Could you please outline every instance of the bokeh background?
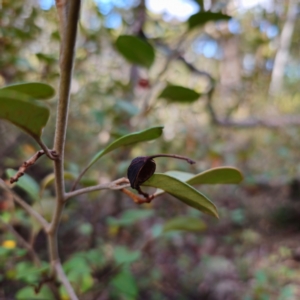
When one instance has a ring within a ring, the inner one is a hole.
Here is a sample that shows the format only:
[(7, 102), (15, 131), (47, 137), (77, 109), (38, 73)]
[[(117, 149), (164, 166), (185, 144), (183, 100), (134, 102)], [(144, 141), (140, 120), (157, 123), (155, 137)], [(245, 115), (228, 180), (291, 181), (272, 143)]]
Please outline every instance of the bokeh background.
[[(85, 175), (85, 184), (110, 181), (126, 175), (127, 168), (133, 157), (158, 153), (175, 153), (193, 158), (198, 163), (192, 167), (184, 162), (168, 159), (157, 159), (157, 172), (176, 170), (195, 173), (217, 166), (234, 166), (242, 171), (245, 180), (239, 185), (219, 185), (198, 187), (218, 206), (221, 220), (216, 220), (184, 205), (171, 196), (165, 195), (148, 204), (138, 206), (129, 198), (117, 191), (102, 191), (80, 196), (69, 201), (60, 225), (59, 248), (64, 268), (80, 299), (126, 299), (291, 300), (300, 298), (300, 177), (299, 150), (300, 101), (299, 0), (234, 0), (230, 1), (166, 0), (85, 0), (82, 7), (77, 46), (66, 148), (66, 171), (77, 175), (96, 153), (111, 141), (125, 134), (159, 125), (165, 126), (163, 136), (156, 140), (119, 149), (107, 155)], [(59, 77), (59, 44), (58, 21), (53, 0), (0, 0), (0, 86), (19, 82), (42, 81), (57, 88)], [(41, 295), (34, 295), (33, 286), (37, 284), (40, 274), (48, 269), (46, 238), (42, 231), (24, 211), (13, 203), (10, 196), (2, 192), (0, 196), (0, 291), (0, 299), (56, 299), (44, 286)], [(6, 180), (6, 169), (16, 169), (39, 149), (37, 144), (17, 127), (0, 120), (0, 176)], [(122, 34), (131, 34), (147, 40), (155, 49), (155, 61), (150, 69), (131, 64), (116, 50), (115, 41)], [(54, 186), (48, 184), (36, 202), (26, 190), (15, 185), (14, 190), (47, 218), (51, 215), (54, 204)], [(184, 86), (203, 94), (196, 102), (166, 101), (157, 97), (167, 83)], [(228, 21), (209, 22), (186, 33), (188, 18), (199, 11), (202, 4), (206, 10), (221, 11), (233, 17)], [(47, 177), (53, 173), (51, 161), (42, 158), (27, 172), (32, 179), (30, 188), (39, 193)], [(43, 268), (35, 268), (28, 254), (2, 222), (9, 224), (32, 245), (43, 261)], [(53, 113), (43, 135), (46, 144), (51, 147), (54, 135), (57, 97), (46, 102)], [(184, 224), (196, 219), (200, 222), (188, 228)], [(61, 298), (68, 299), (64, 289), (60, 286)]]

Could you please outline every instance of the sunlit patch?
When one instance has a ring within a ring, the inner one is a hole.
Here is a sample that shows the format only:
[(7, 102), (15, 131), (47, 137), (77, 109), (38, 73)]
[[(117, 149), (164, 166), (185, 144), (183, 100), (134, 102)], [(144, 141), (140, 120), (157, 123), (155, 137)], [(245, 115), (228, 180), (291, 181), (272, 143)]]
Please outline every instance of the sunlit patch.
[(3, 241), (1, 246), (7, 249), (14, 249), (16, 246), (16, 242), (13, 240), (7, 240)]
[(165, 1), (157, 0), (149, 0), (145, 2), (148, 8), (148, 9), (156, 13), (164, 13), (165, 15), (164, 17), (168, 19), (169, 18), (175, 17), (179, 20), (183, 21), (187, 19), (190, 15), (196, 13), (198, 9), (198, 5), (194, 2), (193, 1), (171, 0), (163, 0)]

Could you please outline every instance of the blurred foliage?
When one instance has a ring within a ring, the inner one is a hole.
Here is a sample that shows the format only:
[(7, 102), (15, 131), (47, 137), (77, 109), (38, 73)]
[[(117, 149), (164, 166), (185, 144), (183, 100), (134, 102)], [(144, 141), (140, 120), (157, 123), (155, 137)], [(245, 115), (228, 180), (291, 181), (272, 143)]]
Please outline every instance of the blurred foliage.
[[(299, 243), (295, 238), (299, 233), (299, 192), (296, 179), (300, 177), (299, 127), (283, 126), (279, 129), (259, 128), (246, 129), (219, 127), (212, 124), (207, 107), (207, 93), (211, 83), (207, 74), (214, 79), (213, 106), (217, 114), (227, 119), (242, 120), (249, 118), (276, 119), (287, 114), (300, 114), (299, 74), (299, 19), (296, 20), (287, 64), (284, 70), (284, 82), (281, 92), (272, 97), (267, 95), (279, 41), (285, 21), (289, 2), (274, 0), (267, 9), (260, 6), (249, 9), (236, 8), (236, 1), (211, 1), (213, 13), (199, 12), (184, 22), (166, 15), (159, 15), (147, 10), (143, 18), (143, 8), (139, 1), (129, 0), (116, 1), (86, 0), (83, 4), (76, 55), (75, 71), (72, 83), (70, 112), (66, 154), (67, 183), (70, 189), (76, 175), (93, 159), (94, 155), (124, 135), (164, 124), (165, 128), (161, 138), (154, 141), (117, 149), (104, 158), (85, 175), (80, 184), (87, 185), (92, 181), (106, 182), (126, 175), (126, 170), (133, 157), (158, 153), (180, 153), (195, 159), (198, 164), (191, 168), (187, 163), (170, 160), (160, 160), (156, 170), (161, 173), (174, 169), (196, 174), (213, 167), (232, 165), (242, 170), (245, 175), (244, 184), (239, 188), (230, 186), (220, 187), (201, 186), (201, 191), (213, 197), (219, 209), (220, 222), (213, 220), (166, 195), (149, 204), (138, 207), (129, 199), (118, 192), (96, 192), (70, 200), (62, 217), (59, 244), (64, 269), (81, 299), (199, 299), (288, 300), (299, 299)], [(0, 87), (10, 84), (41, 81), (56, 89), (58, 82), (59, 35), (55, 7), (45, 9), (43, 1), (2, 0), (0, 11)], [(46, 283), (37, 296), (34, 290), (48, 271), (46, 238), (41, 230), (19, 207), (14, 205), (10, 196), (0, 190), (0, 209), (2, 221), (10, 224), (35, 249), (42, 261), (41, 267), (33, 265), (30, 255), (0, 222), (0, 298), (35, 299), (54, 297)], [(22, 178), (13, 189), (47, 218), (52, 213), (54, 192), (51, 184), (52, 164), (44, 157), (28, 171), (28, 176)], [(1, 120), (0, 125), (0, 170), (2, 175), (16, 169), (38, 149), (37, 144), (29, 137)], [(44, 141), (49, 147), (53, 141), (56, 97), (43, 104), (51, 111), (49, 121), (43, 132)], [(201, 13), (216, 19), (233, 18), (228, 21), (198, 23)], [(62, 299), (68, 299), (65, 290), (60, 285), (58, 289)], [(180, 94), (182, 90), (191, 92), (191, 97), (186, 99)], [(39, 189), (36, 184), (42, 185), (43, 200), (39, 199)], [(201, 8), (207, 1), (196, 1)], [(174, 59), (168, 65), (168, 56)], [(132, 58), (132, 50), (138, 55)]]

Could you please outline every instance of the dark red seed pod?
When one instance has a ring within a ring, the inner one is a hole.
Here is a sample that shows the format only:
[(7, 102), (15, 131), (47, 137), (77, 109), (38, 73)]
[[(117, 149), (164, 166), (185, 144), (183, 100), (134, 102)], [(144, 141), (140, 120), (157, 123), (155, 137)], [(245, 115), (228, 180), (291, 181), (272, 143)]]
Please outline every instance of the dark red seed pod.
[(127, 176), (133, 189), (138, 189), (140, 185), (146, 181), (154, 174), (156, 167), (156, 165), (154, 161), (151, 157), (147, 156), (140, 156), (142, 157), (137, 157), (133, 159), (129, 167), (127, 172)]

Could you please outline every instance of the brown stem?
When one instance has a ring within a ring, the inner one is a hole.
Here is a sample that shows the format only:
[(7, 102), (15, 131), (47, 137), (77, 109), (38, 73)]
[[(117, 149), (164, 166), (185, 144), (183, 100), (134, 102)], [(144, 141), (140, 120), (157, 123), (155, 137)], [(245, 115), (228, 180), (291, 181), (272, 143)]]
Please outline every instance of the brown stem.
[(58, 7), (64, 15), (66, 13), (66, 20), (64, 24), (65, 15), (60, 17), (61, 25), (62, 37), (60, 61), (60, 72), (59, 95), (59, 99), (57, 107), (56, 127), (54, 141), (54, 149), (60, 157), (54, 161), (55, 182), (56, 192), (56, 203), (50, 226), (47, 231), (51, 266), (51, 277), (57, 275), (65, 287), (71, 300), (75, 300), (79, 299), (76, 295), (61, 266), (59, 257), (57, 244), (58, 228), (64, 205), (65, 195), (64, 172), (64, 155), (67, 126), (68, 116), (68, 112), (70, 97), (70, 90), (73, 71), (73, 65), (75, 54), (75, 47), (81, 0), (72, 0), (70, 1), (56, 1), (61, 3), (62, 7)]
[(74, 290), (69, 281), (64, 271), (60, 262), (61, 261), (56, 261), (55, 263), (54, 261), (54, 266), (59, 279), (63, 284), (66, 289), (69, 296), (71, 300), (78, 300), (78, 298), (74, 291)]

